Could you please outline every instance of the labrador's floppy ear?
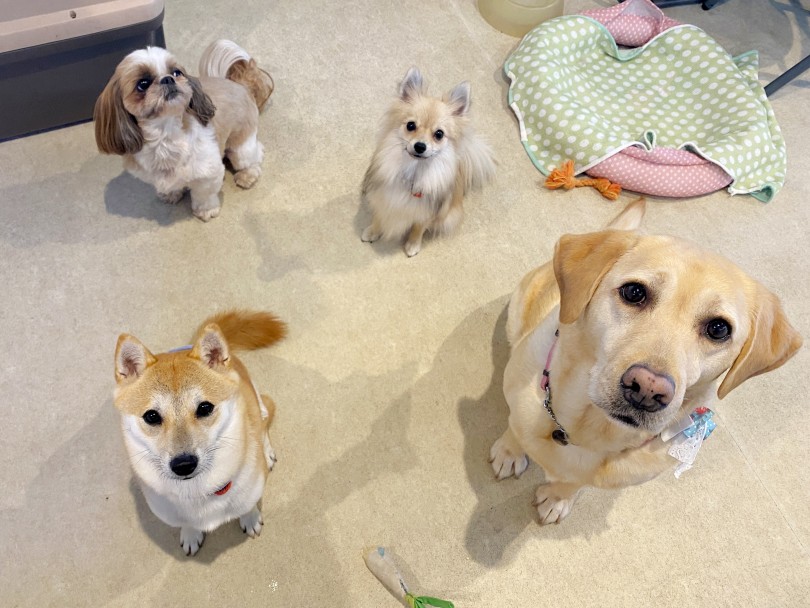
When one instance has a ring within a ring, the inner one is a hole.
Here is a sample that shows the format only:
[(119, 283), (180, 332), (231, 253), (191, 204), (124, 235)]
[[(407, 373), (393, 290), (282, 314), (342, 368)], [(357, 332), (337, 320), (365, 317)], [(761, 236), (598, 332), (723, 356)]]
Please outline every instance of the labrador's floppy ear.
[(750, 315), (750, 330), (747, 339), (740, 352), (718, 389), (718, 397), (722, 399), (735, 388), (751, 377), (773, 370), (781, 366), (795, 354), (802, 345), (803, 339), (788, 321), (777, 297), (763, 287), (758, 287)]
[(210, 121), (214, 116), (216, 111), (216, 107), (210, 97), (205, 93), (199, 80), (193, 77), (187, 76), (187, 79), (192, 90), (192, 96), (188, 106), (188, 110), (191, 114), (195, 115), (203, 126), (207, 126)]
[(119, 385), (128, 384), (140, 377), (148, 367), (155, 363), (157, 360), (147, 348), (136, 338), (128, 334), (121, 334), (118, 339), (115, 354), (115, 375), (116, 381)]
[(563, 235), (556, 245), (553, 261), (554, 272), (560, 291), (560, 322), (566, 324), (572, 323), (577, 320), (587, 306), (603, 277), (620, 257), (637, 243), (639, 236), (635, 233), (622, 230), (607, 230), (599, 232), (577, 235)]

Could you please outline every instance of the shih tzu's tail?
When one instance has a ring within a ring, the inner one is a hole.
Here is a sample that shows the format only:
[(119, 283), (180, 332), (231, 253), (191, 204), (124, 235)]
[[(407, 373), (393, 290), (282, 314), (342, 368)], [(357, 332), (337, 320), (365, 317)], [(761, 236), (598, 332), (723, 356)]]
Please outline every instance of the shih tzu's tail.
[(210, 44), (203, 53), (199, 65), (199, 71), (201, 76), (226, 78), (245, 86), (251, 93), (259, 109), (262, 109), (274, 90), (274, 82), (269, 73), (259, 67), (254, 59), (243, 49), (232, 41), (221, 39)]

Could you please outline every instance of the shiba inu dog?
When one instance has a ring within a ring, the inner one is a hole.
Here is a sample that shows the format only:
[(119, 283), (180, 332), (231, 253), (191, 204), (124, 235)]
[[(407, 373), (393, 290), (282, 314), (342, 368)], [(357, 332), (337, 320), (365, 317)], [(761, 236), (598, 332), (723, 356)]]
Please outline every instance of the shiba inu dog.
[(203, 322), (190, 346), (155, 355), (133, 336), (124, 333), (119, 337), (115, 353), (115, 406), (120, 412), (124, 439), (134, 473), (154, 514), (169, 526), (180, 527), (180, 544), (187, 555), (195, 555), (204, 541), (204, 534), (237, 517), (243, 531), (253, 538), (260, 534), (263, 522), (258, 503), (263, 495), (266, 479), (276, 459), (267, 434), (275, 410), (274, 401), (258, 392), (245, 367), (232, 352), (268, 347), (286, 336), (286, 325), (272, 314), (262, 312), (232, 311), (216, 315)]

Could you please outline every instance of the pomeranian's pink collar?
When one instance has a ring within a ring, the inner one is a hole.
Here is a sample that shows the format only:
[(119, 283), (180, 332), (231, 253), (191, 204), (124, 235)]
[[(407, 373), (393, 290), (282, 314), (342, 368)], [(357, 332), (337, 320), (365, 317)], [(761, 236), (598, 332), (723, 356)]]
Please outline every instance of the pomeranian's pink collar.
[(232, 483), (230, 480), (228, 483), (219, 490), (214, 492), (215, 495), (221, 496), (225, 494), (231, 489)]

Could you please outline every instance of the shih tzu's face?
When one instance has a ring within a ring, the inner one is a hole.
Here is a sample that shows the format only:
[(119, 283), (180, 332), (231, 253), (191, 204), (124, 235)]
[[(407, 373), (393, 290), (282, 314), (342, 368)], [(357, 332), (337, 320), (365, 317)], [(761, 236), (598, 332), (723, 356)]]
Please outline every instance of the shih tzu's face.
[(130, 53), (119, 65), (116, 71), (116, 75), (124, 108), (139, 121), (152, 119), (170, 115), (181, 115), (190, 103), (193, 91), (185, 72), (170, 53), (160, 47), (150, 47)]
[(214, 114), (215, 108), (210, 98), (204, 93), (198, 80), (187, 75), (171, 53), (159, 47), (149, 47), (129, 53), (121, 62), (96, 103), (94, 115), (97, 146), (102, 152), (120, 155), (136, 153), (143, 147), (141, 127), (149, 121), (174, 117), (182, 117), (186, 111), (196, 117), (203, 125), (207, 125)]

